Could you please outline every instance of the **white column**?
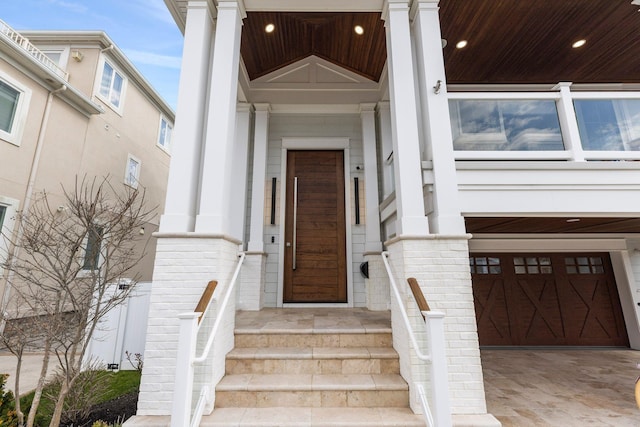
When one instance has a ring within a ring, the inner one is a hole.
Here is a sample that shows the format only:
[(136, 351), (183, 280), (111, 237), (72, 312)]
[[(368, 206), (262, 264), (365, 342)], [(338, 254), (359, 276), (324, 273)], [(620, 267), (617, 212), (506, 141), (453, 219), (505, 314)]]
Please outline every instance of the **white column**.
[(160, 232), (192, 231), (194, 226), (200, 171), (200, 158), (203, 135), (204, 114), (206, 102), (206, 93), (213, 28), (213, 22), (207, 1), (189, 1), (187, 5), (187, 13), (181, 73), (175, 126), (173, 136), (173, 143), (164, 214), (160, 222)]
[(417, 117), (416, 90), (410, 33), (409, 10), (407, 0), (387, 0), (383, 11), (386, 29), (390, 95), (391, 101), (392, 135), (394, 152), (395, 189), (397, 213), (397, 235), (427, 235), (429, 231), (428, 221), (425, 215), (418, 124)]
[(382, 197), (384, 201), (395, 189), (393, 165), (393, 145), (391, 125), (390, 103), (386, 101), (382, 101), (377, 104), (379, 130), (380, 146), (379, 145), (382, 171), (383, 177), (382, 182), (383, 186)]
[(438, 0), (417, 0), (413, 5), (414, 25), (418, 71), (420, 78), (420, 91), (422, 104), (422, 119), (423, 131), (428, 143), (428, 151), (433, 163), (434, 184), (432, 193), (434, 214), (430, 223), (433, 233), (454, 235), (465, 233), (465, 224), (460, 212), (456, 170), (448, 102), (438, 9)]
[(268, 141), (268, 136), (269, 116), (270, 108), (269, 104), (255, 104), (255, 120), (254, 139), (253, 162), (252, 195), (250, 227), (250, 231), (248, 249), (249, 252), (264, 252), (264, 225), (265, 187)]
[(365, 225), (365, 253), (372, 252), (381, 253), (382, 247), (380, 232), (380, 225), (377, 164), (376, 147), (375, 118), (375, 104), (360, 104), (364, 166), (365, 202), (366, 207), (365, 216), (366, 220)]
[(195, 232), (229, 234), (230, 195), (233, 185), (231, 178), (232, 150), (235, 138), (236, 111), (241, 29), (244, 10), (238, 1), (219, 1), (217, 8), (217, 18), (216, 33), (211, 70), (211, 78), (208, 114), (206, 128), (206, 138), (202, 168), (202, 178), (199, 202), (199, 211), (196, 220)]
[(560, 91), (560, 99), (557, 104), (558, 106), (558, 113), (565, 149), (571, 152), (571, 157), (573, 161), (583, 162), (585, 159), (578, 126), (577, 117), (570, 90), (572, 82), (560, 82), (554, 89)]
[(230, 217), (229, 215), (231, 236), (239, 240), (244, 241), (244, 230), (246, 215), (248, 155), (248, 151), (250, 128), (251, 104), (245, 103), (239, 103), (237, 107), (236, 125), (235, 130), (235, 143), (232, 148), (233, 154), (230, 183), (233, 189), (230, 195)]

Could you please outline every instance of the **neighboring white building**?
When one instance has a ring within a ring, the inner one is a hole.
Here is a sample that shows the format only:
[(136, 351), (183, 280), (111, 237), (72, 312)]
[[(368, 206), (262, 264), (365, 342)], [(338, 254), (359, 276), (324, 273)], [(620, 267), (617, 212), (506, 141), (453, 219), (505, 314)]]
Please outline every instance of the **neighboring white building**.
[[(640, 98), (639, 8), (630, 1), (593, 0), (587, 8), (572, 1), (414, 0), (297, 0), (164, 0), (185, 37), (176, 126), (165, 210), (160, 222), (145, 361), (138, 411), (139, 415), (170, 415), (172, 402), (184, 397), (174, 390), (180, 314), (193, 311), (207, 282), (213, 279), (228, 287), (240, 251), (246, 254), (237, 295), (217, 342), (210, 380), (214, 386), (224, 369), (224, 356), (233, 346), (233, 311), (296, 306), (364, 307), (396, 313), (380, 253), (386, 249), (398, 282), (415, 276), (432, 307), (444, 312), (452, 414), (487, 416), (479, 346), (627, 346), (640, 350)], [(403, 375), (411, 387), (411, 408), (420, 412), (411, 378), (421, 378), (423, 368), (403, 339), (402, 326), (394, 323), (394, 341)], [(359, 265), (367, 261), (370, 278), (360, 275)], [(413, 321), (420, 316), (407, 297)], [(587, 45), (570, 46), (584, 37)]]
[[(174, 115), (171, 108), (150, 85), (106, 34), (100, 31), (16, 31), (0, 20), (0, 160), (0, 227), (8, 236), (18, 231), (13, 217), (17, 210), (27, 209), (33, 197), (45, 190), (53, 203), (63, 204), (62, 186), (68, 189), (74, 185), (76, 177), (109, 177), (112, 183), (145, 188), (147, 205), (150, 209), (164, 204), (170, 156), (170, 146)], [(150, 282), (155, 252), (150, 251), (139, 266), (140, 280)], [(5, 290), (6, 277), (0, 273), (0, 289), (5, 310), (10, 291)], [(144, 228), (150, 234), (158, 228), (159, 215)], [(11, 248), (0, 247), (1, 254)], [(6, 245), (6, 240), (0, 239), (0, 245)]]

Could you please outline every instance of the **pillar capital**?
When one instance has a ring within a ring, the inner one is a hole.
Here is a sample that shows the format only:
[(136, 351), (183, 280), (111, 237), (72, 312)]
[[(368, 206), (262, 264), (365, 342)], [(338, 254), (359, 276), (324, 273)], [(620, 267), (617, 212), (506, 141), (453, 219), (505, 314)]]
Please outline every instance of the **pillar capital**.
[(361, 103), (359, 107), (359, 111), (361, 114), (369, 112), (375, 112), (376, 107), (376, 103)]
[(228, 9), (238, 9), (240, 13), (241, 19), (246, 18), (246, 8), (243, 0), (218, 0), (216, 8), (217, 10)]
[(402, 10), (408, 11), (410, 7), (410, 0), (384, 0), (381, 17), (385, 21), (387, 21), (389, 13), (393, 10), (398, 11), (404, 11)]
[(269, 113), (272, 111), (271, 104), (267, 103), (254, 103), (253, 106), (256, 112), (264, 112), (268, 114)]

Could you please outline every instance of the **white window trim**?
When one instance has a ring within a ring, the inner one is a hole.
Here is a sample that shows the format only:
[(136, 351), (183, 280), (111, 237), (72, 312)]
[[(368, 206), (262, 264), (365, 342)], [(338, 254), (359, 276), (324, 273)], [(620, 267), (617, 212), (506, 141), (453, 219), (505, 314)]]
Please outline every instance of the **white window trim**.
[(19, 202), (18, 200), (0, 195), (0, 206), (5, 207), (6, 209), (1, 231), (0, 236), (0, 276), (3, 274), (2, 261), (4, 261), (9, 249), (9, 243), (4, 236), (12, 236), (15, 228), (15, 220), (16, 212), (19, 207)]
[(20, 92), (20, 94), (16, 108), (14, 120), (11, 132), (7, 132), (0, 129), (0, 140), (2, 140), (17, 146), (20, 146), (26, 125), (27, 118), (32, 92), (31, 90), (6, 74), (0, 71), (0, 80), (14, 89)]
[[(111, 61), (107, 59), (105, 55), (101, 55), (98, 65), (94, 83), (94, 93), (95, 97), (102, 101), (105, 105), (121, 116), (123, 115), (127, 89), (129, 79), (125, 73)], [(120, 97), (120, 102), (119, 106), (115, 106), (109, 99), (100, 93), (101, 84), (105, 63), (108, 63), (113, 69), (117, 73), (123, 78), (123, 82)]]
[[(135, 156), (128, 154), (126, 163), (125, 167), (124, 180), (124, 184), (132, 188), (137, 189), (138, 187), (140, 176), (142, 163), (140, 159)], [(131, 161), (135, 161), (138, 165), (137, 172), (135, 179), (133, 183), (129, 181), (129, 166)]]
[[(156, 142), (157, 146), (161, 148), (164, 152), (170, 153), (172, 144), (174, 125), (165, 115), (161, 115), (158, 127)], [(171, 134), (167, 145), (163, 145), (160, 143), (160, 139), (162, 128), (162, 121), (166, 122), (167, 126), (171, 128)]]

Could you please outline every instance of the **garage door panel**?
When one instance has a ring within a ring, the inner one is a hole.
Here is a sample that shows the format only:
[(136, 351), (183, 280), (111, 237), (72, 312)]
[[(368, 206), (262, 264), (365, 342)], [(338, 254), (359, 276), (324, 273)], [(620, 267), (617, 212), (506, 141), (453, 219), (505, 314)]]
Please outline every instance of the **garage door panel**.
[(520, 279), (516, 281), (517, 296), (516, 309), (518, 314), (519, 338), (523, 344), (534, 345), (552, 344), (559, 345), (564, 344), (564, 330), (558, 298), (556, 283), (553, 277), (534, 277), (528, 280)]
[(510, 329), (509, 313), (505, 294), (504, 279), (488, 276), (477, 280), (477, 287), (474, 282), (474, 298), (476, 302), (476, 313), (479, 327), (485, 332), (484, 336), (488, 343), (487, 345), (510, 345), (512, 333)]
[[(614, 278), (608, 254), (492, 254), (486, 257), (472, 254), (470, 258), (480, 345), (559, 345), (628, 346), (628, 340)], [(500, 266), (490, 274), (489, 259)]]

